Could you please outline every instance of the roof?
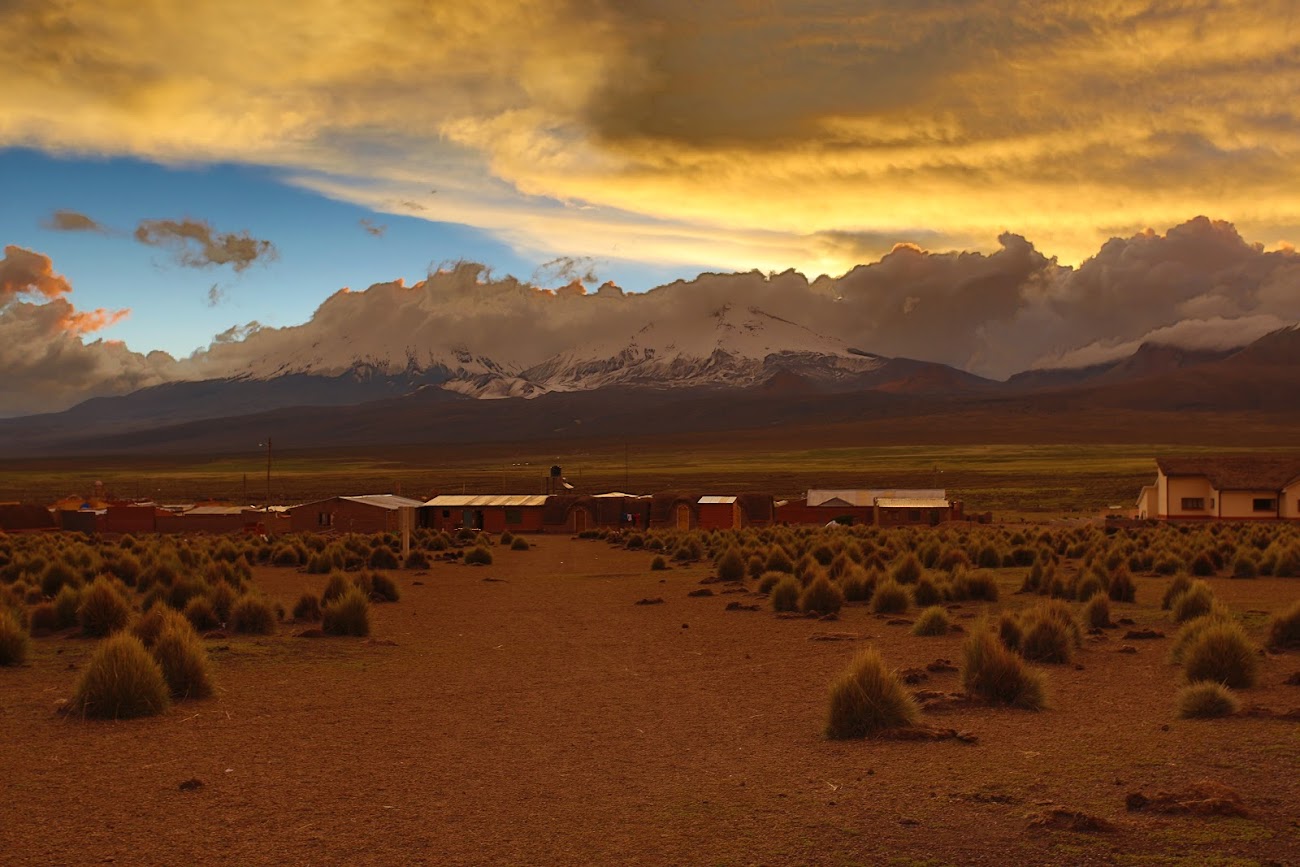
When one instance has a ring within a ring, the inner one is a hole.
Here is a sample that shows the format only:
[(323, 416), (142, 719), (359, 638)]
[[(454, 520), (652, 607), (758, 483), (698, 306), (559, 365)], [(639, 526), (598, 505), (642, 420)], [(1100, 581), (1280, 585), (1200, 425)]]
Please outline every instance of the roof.
[(914, 508), (918, 509), (941, 508), (946, 508), (950, 505), (946, 499), (933, 497), (877, 497), (874, 505), (884, 508)]
[(338, 499), (346, 500), (389, 510), (395, 510), (405, 507), (418, 507), (424, 505), (424, 502), (391, 494), (381, 494), (378, 495), (342, 496)]
[(602, 498), (613, 498), (636, 499), (647, 497), (650, 495), (639, 495), (620, 492), (611, 492), (608, 493), (590, 495), (597, 499)]
[(926, 498), (943, 499), (946, 495), (945, 489), (809, 489), (806, 499), (806, 506), (858, 507), (871, 507), (878, 498)]
[(1167, 476), (1199, 476), (1207, 478), (1216, 490), (1258, 490), (1277, 491), (1300, 479), (1300, 455), (1246, 455), (1179, 457), (1157, 457), (1156, 462), (1160, 472)]
[(698, 499), (698, 504), (703, 505), (714, 505), (733, 504), (737, 502), (737, 497), (733, 496), (703, 496)]
[(246, 507), (210, 506), (197, 506), (182, 513), (187, 516), (218, 515), (241, 515)]
[(507, 507), (513, 508), (524, 507), (540, 507), (546, 505), (548, 495), (439, 495), (422, 504), (429, 507), (464, 508)]

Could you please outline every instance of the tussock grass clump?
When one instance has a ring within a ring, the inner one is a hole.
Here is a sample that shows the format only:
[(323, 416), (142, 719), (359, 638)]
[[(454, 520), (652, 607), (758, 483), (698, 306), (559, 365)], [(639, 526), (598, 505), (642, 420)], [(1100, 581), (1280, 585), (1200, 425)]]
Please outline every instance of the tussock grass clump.
[(412, 549), (403, 563), (403, 567), (407, 569), (426, 569), (430, 567), (430, 562), (426, 553), (419, 549)]
[(137, 637), (146, 648), (154, 645), (166, 626), (177, 620), (184, 620), (183, 615), (167, 606), (155, 606), (141, 616), (131, 628), (131, 633)]
[(525, 551), (530, 550), (530, 544), (526, 539), (521, 536), (516, 536), (510, 544), (510, 550), (515, 551)]
[(905, 612), (909, 606), (910, 602), (907, 590), (900, 584), (892, 578), (888, 578), (877, 586), (872, 596), (871, 603), (873, 612), (880, 614), (893, 614)]
[(321, 595), (322, 604), (327, 604), (331, 601), (343, 595), (355, 585), (346, 574), (340, 571), (335, 571), (330, 574), (325, 587)]
[(1214, 597), (1212, 589), (1207, 582), (1199, 579), (1191, 582), (1187, 590), (1174, 598), (1171, 604), (1171, 612), (1175, 622), (1182, 623), (1209, 613), (1213, 607)]
[(1252, 687), (1258, 679), (1259, 658), (1242, 628), (1236, 623), (1229, 620), (1207, 625), (1188, 645), (1183, 655), (1185, 674), (1189, 682), (1208, 681), (1238, 689)]
[(368, 560), (368, 566), (372, 569), (395, 569), (400, 567), (397, 554), (390, 548), (385, 545), (383, 545), (374, 549), (370, 554)]
[(922, 636), (936, 636), (949, 634), (950, 622), (947, 610), (937, 604), (924, 609), (913, 625), (911, 631), (913, 635)]
[(276, 616), (272, 605), (263, 597), (246, 594), (237, 600), (231, 611), (231, 626), (237, 633), (260, 635), (272, 634), (275, 630)]
[(734, 547), (728, 549), (719, 560), (717, 566), (718, 577), (723, 581), (730, 582), (743, 580), (745, 576), (745, 562), (740, 552)]
[(1300, 600), (1285, 611), (1270, 620), (1269, 629), (1268, 646), (1279, 649), (1300, 647)]
[(770, 598), (773, 610), (777, 612), (792, 612), (798, 610), (800, 598), (803, 591), (802, 585), (797, 578), (790, 576), (784, 576), (773, 586)]
[(32, 608), (29, 613), (30, 628), (32, 635), (56, 631), (59, 627), (58, 615), (52, 602), (43, 602)]
[(292, 613), (294, 620), (308, 622), (317, 622), (321, 620), (322, 611), (319, 599), (313, 594), (306, 592), (300, 596), (293, 609)]
[(794, 569), (794, 564), (785, 548), (778, 544), (773, 544), (770, 549), (765, 564), (765, 571), (792, 574)]
[(219, 622), (224, 623), (229, 622), (231, 611), (237, 598), (236, 590), (228, 583), (223, 581), (215, 583), (208, 593), (207, 598)]
[(78, 613), (81, 603), (81, 588), (69, 585), (65, 585), (58, 593), (53, 602), (59, 628), (68, 628), (78, 623)]
[(850, 602), (864, 602), (870, 599), (875, 587), (875, 583), (861, 567), (855, 566), (849, 568), (841, 579), (840, 584), (846, 600)]
[(758, 592), (763, 593), (770, 593), (775, 586), (789, 574), (775, 571), (764, 572), (760, 577), (757, 587)]
[(1097, 594), (1106, 592), (1106, 587), (1098, 576), (1090, 574), (1078, 581), (1074, 589), (1074, 600), (1084, 602), (1090, 599)]
[(937, 585), (926, 576), (922, 576), (912, 588), (912, 597), (916, 606), (924, 608), (935, 605), (942, 601), (943, 593)]
[(173, 620), (164, 629), (152, 649), (153, 656), (161, 669), (172, 698), (178, 700), (207, 698), (213, 691), (211, 673), (206, 649), (193, 629), (180, 626), (178, 621)]
[(1209, 613), (1200, 617), (1194, 618), (1182, 624), (1174, 639), (1169, 656), (1171, 662), (1181, 664), (1184, 660), (1187, 648), (1197, 639), (1204, 630), (1210, 626), (1218, 623), (1231, 621), (1231, 616), (1227, 610), (1221, 606), (1215, 605)]
[(7, 608), (0, 608), (0, 666), (10, 666), (19, 665), (26, 661), (30, 645), (30, 641), (28, 633), (19, 620), (16, 614)]
[(855, 657), (847, 670), (832, 683), (825, 735), (831, 739), (863, 738), (881, 730), (915, 726), (920, 719), (920, 710), (895, 673), (886, 668), (883, 660), (875, 649), (866, 649)]
[(137, 637), (124, 632), (115, 634), (102, 642), (88, 663), (79, 681), (70, 705), (72, 710), (86, 717), (113, 719), (123, 719), (154, 715), (164, 712), (170, 706), (170, 692), (161, 667)]
[(1186, 574), (1177, 574), (1173, 579), (1163, 595), (1161, 605), (1162, 610), (1170, 610), (1177, 597), (1188, 591), (1192, 583), (1192, 578)]
[(1023, 637), (1023, 630), (1019, 618), (1009, 612), (1004, 612), (1000, 615), (997, 625), (997, 632), (1000, 640), (1009, 649), (1018, 651)]
[(477, 546), (465, 552), (463, 560), (467, 565), (491, 565), (493, 561), (492, 554), (485, 547)]
[(1113, 625), (1110, 618), (1110, 599), (1106, 594), (1099, 592), (1088, 600), (1084, 608), (1084, 618), (1090, 628), (1106, 628)]
[(1185, 719), (1196, 719), (1219, 718), (1232, 715), (1240, 709), (1240, 702), (1229, 688), (1219, 683), (1204, 681), (1191, 684), (1183, 688), (1178, 695), (1179, 717)]
[(1031, 710), (1039, 710), (1047, 706), (1044, 674), (1028, 667), (1020, 657), (1003, 645), (993, 633), (981, 623), (963, 643), (960, 676), (963, 690), (991, 702)]
[(108, 579), (100, 576), (82, 591), (76, 618), (86, 636), (103, 637), (127, 627), (131, 617), (131, 606)]
[(369, 613), (370, 609), (369, 601), (359, 588), (354, 587), (342, 596), (335, 599), (325, 605), (322, 614), (322, 629), (327, 634), (344, 636), (350, 635), (363, 637), (369, 635), (370, 629)]
[(661, 555), (657, 555), (652, 560), (650, 566), (650, 571), (663, 571), (667, 569), (668, 565), (666, 559)]
[(43, 595), (47, 597), (55, 597), (64, 586), (79, 587), (82, 583), (79, 574), (62, 561), (53, 561), (46, 566), (41, 578), (40, 584)]
[(378, 572), (368, 574), (368, 591), (367, 595), (380, 601), (397, 602), (400, 598), (400, 592), (398, 586), (388, 575)]
[(197, 596), (190, 599), (186, 605), (183, 614), (196, 631), (205, 631), (217, 628), (221, 622), (218, 618), (214, 608), (207, 597)]
[(824, 575), (819, 575), (804, 589), (799, 599), (799, 609), (805, 612), (816, 612), (822, 614), (836, 614), (842, 609), (844, 602), (844, 596), (839, 586), (832, 582)]
[(1237, 556), (1233, 562), (1231, 577), (1240, 579), (1244, 578), (1251, 579), (1258, 577), (1259, 571), (1258, 562), (1247, 553), (1242, 553)]
[(996, 578), (991, 572), (985, 571), (970, 572), (969, 570), (959, 569), (954, 573), (949, 588), (949, 595), (955, 601), (980, 600), (991, 602), (996, 602), (999, 598), (999, 590)]
[(1073, 643), (1068, 627), (1058, 619), (1053, 617), (1036, 616), (1027, 618), (1024, 624), (1019, 647), (1020, 653), (1026, 660), (1049, 663), (1068, 663), (1072, 660)]
[(1107, 589), (1108, 596), (1111, 601), (1133, 603), (1136, 597), (1136, 585), (1128, 568), (1121, 564), (1114, 571), (1111, 575)]
[(924, 571), (923, 565), (916, 555), (910, 552), (900, 557), (893, 565), (890, 571), (890, 577), (899, 584), (912, 584), (917, 582), (921, 577)]

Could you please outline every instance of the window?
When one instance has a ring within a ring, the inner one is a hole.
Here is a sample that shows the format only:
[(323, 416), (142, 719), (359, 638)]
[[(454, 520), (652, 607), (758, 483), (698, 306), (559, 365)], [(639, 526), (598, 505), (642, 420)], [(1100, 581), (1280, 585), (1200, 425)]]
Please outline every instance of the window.
[(1203, 511), (1206, 507), (1204, 498), (1198, 498), (1184, 497), (1181, 501), (1181, 507), (1183, 511)]
[(517, 525), (522, 524), (522, 509), (505, 509), (505, 523), (508, 525)]
[(327, 527), (332, 526), (332, 513), (328, 512), (318, 512), (318, 526)]
[(1253, 498), (1253, 511), (1258, 512), (1277, 512), (1277, 498)]

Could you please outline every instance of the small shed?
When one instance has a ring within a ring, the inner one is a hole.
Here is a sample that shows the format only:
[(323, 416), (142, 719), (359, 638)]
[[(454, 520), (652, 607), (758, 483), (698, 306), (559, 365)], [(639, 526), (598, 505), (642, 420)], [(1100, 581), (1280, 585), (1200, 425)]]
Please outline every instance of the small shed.
[(703, 530), (732, 529), (742, 527), (742, 515), (737, 496), (706, 495), (701, 497), (697, 501), (698, 513), (698, 527)]
[(422, 504), (423, 525), (436, 529), (449, 531), (466, 528), (498, 533), (508, 530), (512, 532), (540, 532), (543, 528), (543, 510), (549, 498), (545, 495), (462, 495), (438, 495)]
[(391, 494), (338, 496), (289, 507), (290, 527), (293, 532), (326, 532), (331, 531), (365, 533), (399, 532), (401, 528), (401, 509), (417, 509), (425, 504), (420, 501)]
[(9, 503), (0, 503), (0, 530), (9, 533), (19, 533), (52, 531), (59, 528), (52, 511), (42, 505), (11, 502)]
[(247, 524), (242, 507), (217, 505), (199, 505), (174, 513), (160, 513), (156, 519), (156, 528), (158, 533), (229, 533), (242, 532)]

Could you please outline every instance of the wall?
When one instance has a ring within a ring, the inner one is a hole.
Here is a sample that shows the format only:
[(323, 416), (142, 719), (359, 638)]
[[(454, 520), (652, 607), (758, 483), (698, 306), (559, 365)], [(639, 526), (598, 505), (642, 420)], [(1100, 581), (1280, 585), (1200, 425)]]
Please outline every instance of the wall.
[(104, 532), (119, 533), (153, 533), (156, 529), (156, 509), (151, 506), (108, 506), (104, 522)]
[(225, 515), (211, 514), (188, 515), (184, 514), (158, 515), (156, 522), (156, 531), (160, 533), (210, 533), (221, 534), (242, 532), (248, 523), (242, 514)]
[(876, 506), (876, 523), (882, 527), (905, 526), (930, 526), (949, 520), (950, 510), (946, 508), (888, 508)]
[(1262, 490), (1264, 491), (1225, 491), (1220, 494), (1221, 499), (1219, 511), (1221, 518), (1234, 520), (1251, 519), (1275, 520), (1278, 513), (1274, 510), (1256, 512), (1253, 507), (1253, 500), (1257, 498), (1271, 499), (1275, 500), (1279, 497), (1276, 491)]
[(779, 524), (803, 524), (824, 525), (842, 516), (850, 516), (853, 524), (865, 524), (869, 525), (874, 523), (874, 506), (852, 507), (836, 507), (806, 506), (806, 500), (790, 500), (775, 508), (775, 521)]
[(739, 506), (735, 503), (727, 503), (723, 504), (698, 504), (698, 525), (700, 529), (708, 530), (713, 529), (729, 529), (739, 527), (741, 523), (739, 517)]
[[(397, 532), (399, 528), (399, 516), (397, 511), (339, 498), (335, 498), (317, 503), (306, 504), (290, 509), (292, 532), (355, 532), (360, 533)], [(332, 516), (331, 524), (321, 525), (318, 517), (321, 512)]]
[(1282, 517), (1294, 520), (1300, 520), (1300, 480), (1297, 480), (1282, 491)]
[[(1164, 490), (1161, 502), (1163, 509), (1159, 517), (1163, 518), (1198, 519), (1206, 519), (1216, 516), (1218, 512), (1217, 493), (1205, 477), (1165, 477), (1161, 474)], [(1182, 498), (1202, 498), (1205, 503), (1205, 510), (1183, 510), (1182, 505)]]

